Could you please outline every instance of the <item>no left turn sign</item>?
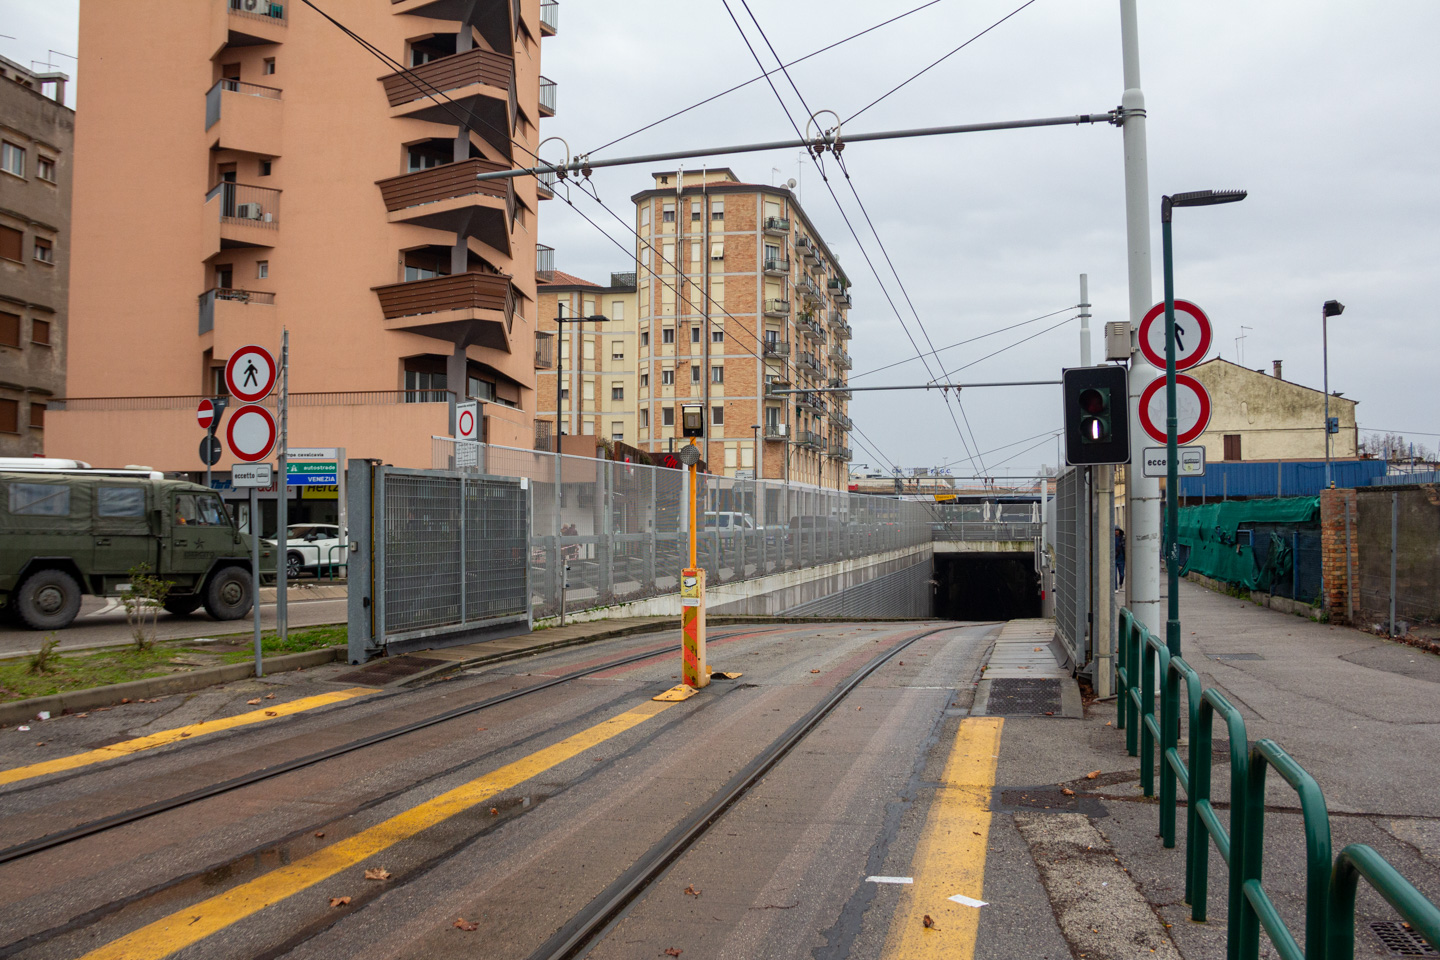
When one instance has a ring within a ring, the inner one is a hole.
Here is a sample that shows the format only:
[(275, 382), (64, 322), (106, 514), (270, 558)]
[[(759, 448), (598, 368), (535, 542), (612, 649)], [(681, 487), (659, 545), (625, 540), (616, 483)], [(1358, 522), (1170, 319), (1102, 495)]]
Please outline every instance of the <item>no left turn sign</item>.
[(277, 366), (273, 356), (269, 351), (259, 345), (248, 345), (234, 351), (226, 364), (225, 380), (231, 395), (244, 403), (253, 404), (267, 397), (275, 385), (277, 377)]
[(229, 446), (237, 459), (247, 462), (255, 462), (265, 459), (273, 448), (276, 438), (276, 424), (274, 418), (265, 408), (253, 404), (240, 407), (230, 416), (226, 428), (226, 438)]

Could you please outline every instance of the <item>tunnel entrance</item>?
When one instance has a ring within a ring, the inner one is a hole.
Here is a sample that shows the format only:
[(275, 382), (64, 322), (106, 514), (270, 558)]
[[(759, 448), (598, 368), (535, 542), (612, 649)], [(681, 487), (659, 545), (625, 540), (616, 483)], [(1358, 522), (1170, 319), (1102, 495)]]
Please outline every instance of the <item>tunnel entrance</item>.
[(958, 620), (1003, 620), (1039, 617), (1041, 613), (1039, 578), (1034, 569), (1033, 555), (1028, 553), (988, 553), (938, 554), (934, 557), (935, 588), (933, 613), (936, 618)]

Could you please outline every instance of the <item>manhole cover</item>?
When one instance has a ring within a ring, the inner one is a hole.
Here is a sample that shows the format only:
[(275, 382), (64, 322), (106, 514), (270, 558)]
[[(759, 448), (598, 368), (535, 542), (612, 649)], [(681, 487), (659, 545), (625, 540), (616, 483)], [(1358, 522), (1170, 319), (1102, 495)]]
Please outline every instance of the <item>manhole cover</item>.
[(371, 686), (382, 685), (395, 680), (412, 675), (445, 662), (440, 660), (411, 655), (402, 655), (397, 657), (381, 659), (360, 669), (337, 676), (335, 681)]
[(1380, 940), (1391, 956), (1404, 957), (1440, 957), (1440, 951), (1430, 944), (1406, 924), (1396, 921), (1374, 921), (1369, 924), (1370, 928)]
[(1263, 656), (1257, 653), (1227, 653), (1223, 654), (1214, 654), (1208, 655), (1208, 659), (1224, 661), (1237, 660), (1255, 661), (1264, 660)]
[(986, 711), (990, 715), (1015, 716), (1042, 716), (1048, 714), (1058, 714), (1061, 710), (1061, 681), (1057, 679), (998, 678), (991, 681)]

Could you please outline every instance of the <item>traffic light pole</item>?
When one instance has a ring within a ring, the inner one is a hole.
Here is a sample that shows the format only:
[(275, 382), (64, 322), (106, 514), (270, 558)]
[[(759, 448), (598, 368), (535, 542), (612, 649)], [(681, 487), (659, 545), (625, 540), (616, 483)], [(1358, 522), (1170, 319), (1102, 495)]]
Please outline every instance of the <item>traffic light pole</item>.
[(1177, 415), (1174, 298), (1171, 209), (1167, 198), (1162, 199), (1162, 253), (1165, 308), (1166, 405), (1167, 458), (1164, 557), (1167, 574), (1167, 617), (1165, 631), (1167, 648), (1172, 656), (1181, 655), (1178, 585), (1179, 573), (1177, 538), (1178, 528)]

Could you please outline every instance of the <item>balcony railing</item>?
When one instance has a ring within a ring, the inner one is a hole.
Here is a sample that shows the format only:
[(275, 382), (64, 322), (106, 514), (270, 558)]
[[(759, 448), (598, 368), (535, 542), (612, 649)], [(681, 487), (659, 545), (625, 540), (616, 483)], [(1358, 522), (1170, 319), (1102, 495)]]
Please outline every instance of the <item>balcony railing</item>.
[(539, 112), (542, 117), (555, 117), (557, 106), (557, 83), (541, 75), (539, 79)]
[(785, 396), (777, 393), (778, 390), (788, 389), (790, 385), (787, 381), (777, 377), (767, 380), (764, 385), (764, 393), (766, 397), (773, 398), (779, 398)]
[(206, 92), (206, 131), (221, 119), (222, 95), (227, 92), (267, 99), (280, 100), (283, 94), (280, 89), (231, 79), (220, 79)]
[(852, 362), (850, 356), (837, 344), (831, 347), (829, 355), (836, 366), (842, 369), (848, 370), (852, 368)]
[(790, 219), (781, 217), (767, 217), (764, 221), (764, 231), (769, 234), (786, 234), (790, 231), (791, 225)]
[(809, 339), (819, 343), (824, 343), (826, 339), (826, 335), (823, 327), (811, 316), (805, 316), (797, 324), (801, 333)]
[(797, 442), (804, 446), (817, 450), (823, 449), (825, 442), (823, 436), (813, 431), (803, 429), (797, 431)]
[(394, 211), (453, 198), (478, 194), (509, 201), (511, 180), (476, 180), (476, 174), (509, 169), (506, 165), (478, 158), (473, 158), (462, 161), (438, 166), (377, 181), (387, 210)]
[(832, 420), (841, 430), (850, 431), (853, 427), (853, 421), (846, 415), (837, 410), (831, 411), (830, 415)]
[(228, 288), (213, 288), (198, 296), (198, 334), (204, 334), (214, 329), (215, 301), (235, 302), (241, 304), (274, 305), (274, 292), (265, 292)]
[(791, 350), (791, 345), (789, 341), (767, 338), (762, 341), (763, 345), (763, 355), (767, 357), (785, 358), (790, 356)]
[(287, 21), (286, 8), (285, 4), (276, 0), (228, 0), (229, 13), (237, 16), (273, 22), (278, 22), (283, 26)]
[(802, 278), (797, 286), (803, 298), (812, 303), (819, 303), (822, 296), (819, 286), (809, 277), (807, 276)]
[(542, 199), (548, 199), (554, 197), (557, 174), (553, 171), (548, 171), (539, 174), (537, 177), (537, 190), (538, 196)]
[(467, 272), (421, 280), (385, 285), (374, 288), (380, 300), (382, 311), (386, 319), (456, 310), (476, 309), (502, 312), (506, 315), (507, 332), (513, 308), (512, 280), (508, 275)]
[(401, 72), (393, 73), (380, 78), (390, 106), (394, 107), (417, 100), (428, 100), (434, 93), (457, 90), (480, 82), (510, 92), (514, 73), (513, 58), (478, 48), (437, 59)]
[(559, 0), (542, 0), (540, 8), (540, 25), (542, 36), (554, 36), (558, 31), (559, 7)]
[(768, 441), (781, 441), (787, 438), (789, 434), (788, 424), (780, 422), (767, 422), (764, 427), (764, 439)]
[(818, 377), (822, 375), (819, 359), (813, 354), (805, 352), (797, 355), (796, 362), (800, 369), (807, 371), (813, 376)]
[(786, 299), (770, 298), (763, 301), (763, 313), (768, 316), (780, 317), (789, 316), (791, 305), (790, 301)]
[(776, 258), (773, 257), (764, 259), (764, 272), (768, 274), (779, 275), (787, 275), (790, 271), (790, 259), (782, 257)]
[(553, 425), (551, 421), (536, 420), (534, 424), (534, 439), (533, 450), (545, 452), (554, 452), (554, 444)]
[(223, 181), (211, 189), (206, 196), (206, 202), (219, 198), (219, 218), (222, 223), (230, 223), (272, 229), (278, 228), (280, 219), (280, 191), (275, 189)]
[(845, 320), (841, 318), (837, 310), (830, 315), (830, 326), (837, 340), (848, 340), (852, 338), (852, 328)]
[(553, 350), (554, 337), (552, 333), (536, 331), (534, 367), (538, 369), (550, 369), (554, 367)]
[[(439, 389), (435, 390), (398, 390), (307, 392), (289, 392), (286, 401), (293, 407), (367, 406), (399, 404), (413, 402), (451, 402), (456, 398), (452, 391)], [(50, 398), (47, 402), (48, 410), (83, 411), (185, 410), (193, 411), (200, 400), (208, 398), (203, 395), (170, 395), (164, 396), (91, 397)], [(278, 401), (278, 391), (260, 401), (260, 405), (273, 409)], [(417, 396), (424, 399), (409, 399)]]
[(795, 247), (807, 264), (814, 264), (818, 259), (819, 255), (814, 241), (806, 237), (797, 237), (794, 242)]
[(833, 389), (830, 395), (832, 398), (847, 401), (852, 399), (852, 392), (847, 389), (841, 389), (847, 386), (840, 378), (834, 378), (829, 381), (829, 387)]
[(850, 294), (846, 293), (832, 294), (834, 302), (837, 307), (848, 309), (852, 306), (852, 299)]
[(828, 456), (847, 462), (853, 459), (851, 448), (841, 445), (832, 444), (828, 449)]

